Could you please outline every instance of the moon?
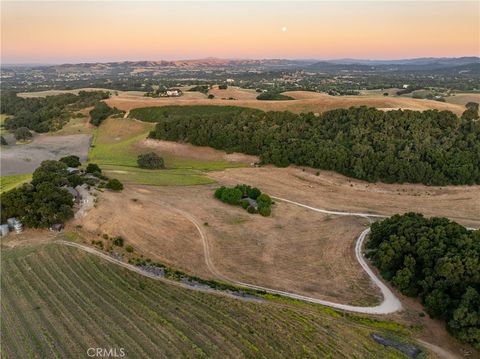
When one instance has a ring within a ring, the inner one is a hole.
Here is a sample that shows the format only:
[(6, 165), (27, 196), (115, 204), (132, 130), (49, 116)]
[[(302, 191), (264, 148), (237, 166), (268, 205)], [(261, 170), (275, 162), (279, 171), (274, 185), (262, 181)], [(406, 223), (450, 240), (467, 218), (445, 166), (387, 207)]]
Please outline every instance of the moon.
[(287, 31), (287, 27), (285, 26), (283, 26), (281, 30), (283, 31), (281, 32), (286, 32)]

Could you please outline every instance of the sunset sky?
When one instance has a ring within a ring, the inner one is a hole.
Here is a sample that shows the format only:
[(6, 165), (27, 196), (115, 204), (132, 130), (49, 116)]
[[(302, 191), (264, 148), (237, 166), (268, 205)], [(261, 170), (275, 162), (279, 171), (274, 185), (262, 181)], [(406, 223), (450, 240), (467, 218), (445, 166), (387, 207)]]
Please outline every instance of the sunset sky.
[(201, 58), (206, 57), (239, 58), (312, 58), (320, 59), (351, 58), (385, 59), (436, 56), (471, 56), (480, 54), (480, 6), (478, 1), (383, 1), (252, 2), (209, 2), (205, 1), (185, 2), (167, 2), (85, 1), (81, 2), (65, 1), (46, 2), (2, 1), (1, 24), (2, 63), (50, 63)]

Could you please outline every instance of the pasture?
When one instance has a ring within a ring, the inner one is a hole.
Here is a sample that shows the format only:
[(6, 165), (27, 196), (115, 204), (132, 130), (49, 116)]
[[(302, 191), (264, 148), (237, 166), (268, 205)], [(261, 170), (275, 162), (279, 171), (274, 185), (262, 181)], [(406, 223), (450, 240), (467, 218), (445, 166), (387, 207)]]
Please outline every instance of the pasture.
[(92, 210), (89, 215), (73, 223), (72, 228), (77, 225), (81, 226), (80, 234), (87, 239), (94, 239), (106, 233), (112, 236), (123, 236), (129, 244), (133, 245), (138, 253), (200, 277), (220, 279), (206, 265), (201, 235), (189, 218), (193, 217), (207, 237), (211, 260), (218, 271), (229, 279), (307, 295), (343, 303), (359, 305), (372, 305), (378, 303), (381, 298), (378, 291), (358, 264), (354, 252), (355, 240), (368, 223), (364, 220), (352, 217), (337, 217), (320, 214), (292, 205), (280, 202), (273, 206), (272, 215), (267, 218), (257, 215), (250, 215), (240, 208), (224, 204), (212, 197), (215, 186), (208, 186), (160, 187), (128, 186), (121, 194), (106, 192), (99, 197), (98, 207)]
[(339, 108), (347, 108), (353, 106), (369, 106), (384, 110), (403, 109), (407, 109), (423, 111), (428, 109), (447, 110), (451, 111), (459, 115), (464, 111), (464, 106), (458, 104), (446, 103), (430, 100), (416, 99), (405, 97), (399, 97), (383, 96), (382, 94), (349, 96), (331, 96), (323, 93), (319, 93), (304, 91), (292, 91), (282, 93), (295, 99), (288, 101), (264, 101), (253, 99), (223, 100), (217, 97), (213, 99), (192, 98), (188, 99), (184, 97), (172, 98), (159, 98), (116, 96), (112, 97), (104, 101), (110, 105), (126, 111), (141, 107), (184, 106), (208, 105), (215, 106), (237, 106), (258, 109), (265, 111), (289, 111), (297, 113), (306, 112), (311, 112), (318, 113)]
[(244, 301), (219, 295), (195, 291), (144, 277), (74, 248), (51, 244), (37, 244), (3, 249), (1, 267), (3, 278), (1, 285), (2, 294), (1, 353), (3, 358), (15, 358), (86, 357), (87, 350), (92, 347), (124, 349), (128, 357), (156, 358), (169, 357), (251, 358), (260, 356), (281, 358), (302, 357), (338, 357), (405, 358), (399, 351), (376, 343), (369, 336), (374, 332), (412, 343), (411, 332), (398, 324), (349, 315), (342, 315), (335, 311), (319, 306), (270, 300), (263, 302)]
[(258, 168), (241, 168), (209, 173), (209, 177), (225, 185), (234, 185), (238, 183), (248, 183), (263, 189), (268, 193), (312, 206), (321, 208), (355, 212), (363, 212), (390, 215), (413, 211), (422, 213), (427, 216), (442, 216), (447, 217), (467, 226), (480, 228), (480, 185), (450, 186), (429, 186), (418, 184), (395, 184), (371, 183), (350, 178), (333, 172), (293, 166), (286, 168), (279, 168), (271, 166), (265, 166)]
[[(205, 176), (205, 171), (220, 170), (233, 167), (245, 166), (250, 156), (227, 157), (213, 156), (202, 159), (194, 155), (188, 155), (188, 150), (178, 150), (179, 146), (159, 146), (153, 141), (146, 141), (147, 134), (155, 125), (126, 118), (117, 119), (109, 118), (94, 132), (94, 142), (88, 157), (89, 162), (97, 163), (105, 170), (107, 174), (127, 183), (132, 183), (154, 185), (191, 185), (211, 183), (214, 181)], [(149, 170), (138, 168), (137, 163), (137, 155), (153, 151), (164, 157), (166, 169), (160, 170)]]

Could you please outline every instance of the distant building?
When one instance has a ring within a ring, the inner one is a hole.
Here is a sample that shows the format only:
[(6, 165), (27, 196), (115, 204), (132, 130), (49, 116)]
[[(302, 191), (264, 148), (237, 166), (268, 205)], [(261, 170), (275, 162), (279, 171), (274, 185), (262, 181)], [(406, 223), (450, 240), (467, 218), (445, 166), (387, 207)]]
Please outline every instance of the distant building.
[(178, 97), (182, 95), (184, 93), (179, 89), (169, 89), (167, 90), (159, 93), (159, 96), (168, 97)]
[(72, 167), (68, 167), (67, 170), (69, 174), (78, 174), (80, 173), (80, 169)]
[(226, 79), (226, 82), (229, 83), (233, 83), (236, 81), (233, 79)]

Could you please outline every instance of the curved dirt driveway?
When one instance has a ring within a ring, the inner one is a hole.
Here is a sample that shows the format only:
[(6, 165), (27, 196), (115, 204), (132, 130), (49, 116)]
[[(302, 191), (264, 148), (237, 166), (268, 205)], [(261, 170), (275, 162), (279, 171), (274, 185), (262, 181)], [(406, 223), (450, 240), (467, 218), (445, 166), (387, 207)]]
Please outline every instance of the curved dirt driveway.
[[(355, 306), (328, 301), (293, 293), (255, 285), (234, 280), (225, 276), (216, 269), (210, 256), (209, 246), (207, 236), (203, 229), (194, 217), (188, 213), (181, 210), (172, 208), (172, 209), (181, 214), (194, 224), (200, 234), (202, 240), (206, 264), (210, 271), (221, 280), (252, 289), (261, 290), (295, 299), (327, 306), (352, 312), (371, 314), (389, 314), (403, 309), (400, 301), (390, 289), (375, 275), (366, 262), (361, 252), (364, 241), (371, 228), (364, 229), (357, 239), (355, 249), (356, 258), (373, 282), (379, 287), (384, 299), (380, 305), (371, 307), (365, 307)], [(387, 216), (364, 213), (355, 213), (331, 211), (308, 206), (306, 205), (278, 197), (272, 196), (274, 199), (297, 205), (319, 212), (336, 215), (349, 216), (360, 216), (368, 219), (371, 217), (385, 218)]]

